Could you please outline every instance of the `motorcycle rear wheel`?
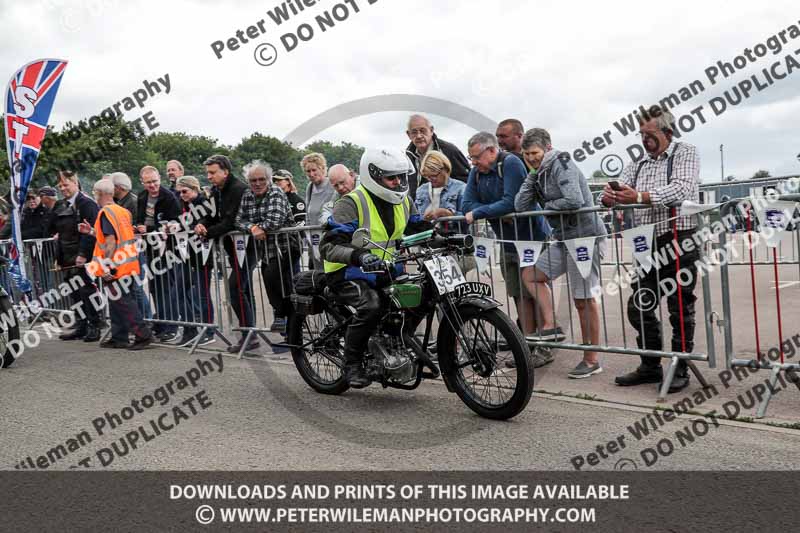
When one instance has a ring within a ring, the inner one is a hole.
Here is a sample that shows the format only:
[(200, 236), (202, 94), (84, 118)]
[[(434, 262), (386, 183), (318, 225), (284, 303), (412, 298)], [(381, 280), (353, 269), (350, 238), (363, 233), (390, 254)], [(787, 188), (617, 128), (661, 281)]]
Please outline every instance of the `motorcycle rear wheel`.
[[(534, 382), (534, 370), (529, 349), (521, 332), (511, 319), (499, 309), (482, 310), (474, 306), (466, 306), (459, 309), (463, 324), (458, 333), (467, 345), (469, 350), (463, 349), (451, 327), (442, 328), (439, 341), (440, 359), (448, 356), (453, 363), (445, 377), (461, 400), (478, 415), (491, 419), (504, 420), (512, 418), (524, 410), (531, 398)], [(481, 365), (477, 354), (480, 350), (483, 360), (491, 362), (487, 367)], [(513, 360), (513, 368), (505, 364)]]
[(319, 393), (331, 395), (339, 395), (348, 390), (349, 386), (344, 376), (343, 335), (335, 335), (320, 345), (311, 344), (304, 349), (299, 347), (324, 336), (324, 330), (336, 326), (336, 321), (327, 313), (315, 315), (306, 315), (294, 313), (289, 317), (287, 341), (292, 346), (291, 351), (294, 363), (301, 376), (310, 387)]

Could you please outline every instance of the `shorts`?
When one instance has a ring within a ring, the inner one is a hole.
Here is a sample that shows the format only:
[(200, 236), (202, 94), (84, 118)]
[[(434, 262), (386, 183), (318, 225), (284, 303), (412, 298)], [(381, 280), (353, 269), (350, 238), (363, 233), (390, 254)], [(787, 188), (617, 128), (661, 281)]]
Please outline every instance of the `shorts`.
[(504, 250), (500, 264), (503, 277), (505, 281), (506, 289), (508, 295), (514, 298), (518, 298), (521, 296), (525, 299), (532, 299), (531, 295), (521, 282), (519, 262), (519, 257), (516, 251), (510, 251)]
[(576, 262), (563, 243), (556, 243), (548, 246), (541, 254), (535, 266), (538, 270), (546, 275), (549, 280), (554, 280), (566, 272), (569, 286), (573, 299), (587, 299), (594, 298), (594, 294), (600, 294), (600, 276), (601, 262), (605, 255), (607, 245), (605, 237), (598, 237), (595, 244), (590, 275), (584, 279), (578, 269)]

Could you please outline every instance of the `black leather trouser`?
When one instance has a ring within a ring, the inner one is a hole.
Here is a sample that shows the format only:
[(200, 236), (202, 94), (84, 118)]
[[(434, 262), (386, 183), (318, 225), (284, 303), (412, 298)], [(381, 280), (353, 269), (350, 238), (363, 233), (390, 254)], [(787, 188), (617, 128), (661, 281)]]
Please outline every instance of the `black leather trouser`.
[[(701, 257), (697, 248), (679, 255), (680, 270), (678, 270), (678, 262), (668, 254), (666, 262), (656, 269), (655, 264), (646, 275), (632, 284), (633, 293), (627, 303), (627, 313), (629, 321), (637, 331), (637, 343), (639, 348), (659, 351), (663, 350), (661, 324), (658, 318), (658, 309), (661, 300), (666, 294), (669, 319), (672, 329), (671, 352), (692, 352), (694, 348), (695, 318), (695, 303), (697, 299), (694, 293), (698, 277), (696, 261)], [(655, 242), (656, 253), (662, 255), (667, 247), (673, 247), (673, 234), (660, 235)], [(657, 369), (661, 364), (661, 358), (655, 357), (641, 356), (642, 368)], [(682, 242), (693, 235), (694, 230), (678, 231), (678, 243)], [(682, 358), (679, 363), (679, 370), (685, 371), (687, 364)], [(683, 340), (681, 334), (681, 315), (683, 319)]]
[(361, 361), (367, 351), (369, 338), (376, 332), (381, 316), (381, 304), (379, 292), (364, 281), (359, 280), (355, 281), (345, 281), (334, 285), (331, 289), (335, 296), (337, 303), (351, 306), (357, 310), (353, 320), (347, 330), (345, 337), (345, 346), (344, 355), (346, 363), (356, 363)]

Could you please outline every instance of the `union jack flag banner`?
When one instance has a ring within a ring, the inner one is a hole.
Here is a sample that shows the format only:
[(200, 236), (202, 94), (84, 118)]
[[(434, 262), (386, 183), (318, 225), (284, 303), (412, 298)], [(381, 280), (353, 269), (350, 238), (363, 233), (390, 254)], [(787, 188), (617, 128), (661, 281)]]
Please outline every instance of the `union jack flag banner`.
[(9, 163), (11, 168), (12, 228), (12, 239), (14, 244), (11, 255), (12, 263), (9, 271), (16, 286), (23, 294), (31, 291), (31, 285), (26, 275), (23, 256), (24, 250), (20, 229), (20, 217), (42, 144), (47, 128), (48, 122), (67, 61), (54, 59), (40, 59), (27, 64), (17, 71), (8, 83), (5, 108), (5, 130)]

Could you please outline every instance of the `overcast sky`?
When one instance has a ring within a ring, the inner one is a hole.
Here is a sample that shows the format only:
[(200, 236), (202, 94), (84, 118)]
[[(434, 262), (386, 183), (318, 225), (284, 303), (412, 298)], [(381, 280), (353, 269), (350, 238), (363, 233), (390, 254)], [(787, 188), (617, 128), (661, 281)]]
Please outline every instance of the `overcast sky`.
[[(707, 102), (740, 81), (781, 60), (780, 72), (786, 72), (784, 57), (800, 48), (800, 38), (790, 41), (779, 55), (768, 55), (712, 87), (703, 71), (720, 60), (731, 62), (735, 56), (800, 21), (796, 1), (749, 2), (680, 0), (660, 5), (638, 1), (590, 3), (564, 0), (540, 7), (536, 2), (494, 2), (471, 0), (372, 0), (349, 0), (350, 17), (322, 33), (314, 19), (340, 2), (323, 0), (281, 25), (275, 25), (266, 12), (281, 4), (275, 0), (240, 1), (34, 0), (25, 3), (0, 0), (4, 30), (0, 37), (0, 55), (6, 78), (25, 62), (45, 56), (69, 60), (50, 123), (57, 126), (95, 114), (141, 88), (143, 81), (170, 75), (171, 93), (156, 95), (141, 108), (125, 113), (129, 120), (153, 110), (162, 130), (208, 135), (231, 145), (255, 131), (282, 138), (312, 117), (348, 101), (398, 92), (454, 101), (494, 120), (516, 116), (527, 126), (548, 128), (558, 149), (571, 150), (611, 129), (612, 145), (579, 165), (588, 176), (599, 167), (602, 157), (618, 153), (627, 163), (626, 148), (638, 139), (620, 136), (612, 124), (641, 104), (652, 103), (699, 78), (707, 89), (677, 109), (677, 116), (703, 104), (708, 122), (683, 138), (700, 148), (703, 180), (712, 181), (720, 177), (720, 144), (725, 144), (725, 174), (747, 177), (763, 167), (774, 175), (799, 174), (800, 70), (715, 118)], [(410, 110), (374, 113), (348, 120), (324, 130), (317, 138), (368, 145), (406, 146), (405, 123)], [(266, 33), (217, 59), (211, 47), (213, 41), (228, 39), (263, 19)], [(432, 113), (437, 133), (466, 151), (466, 141), (474, 128)], [(280, 39), (304, 22), (316, 28), (313, 38), (287, 53)], [(256, 46), (269, 41), (279, 53), (273, 66), (259, 66), (253, 58)]]

